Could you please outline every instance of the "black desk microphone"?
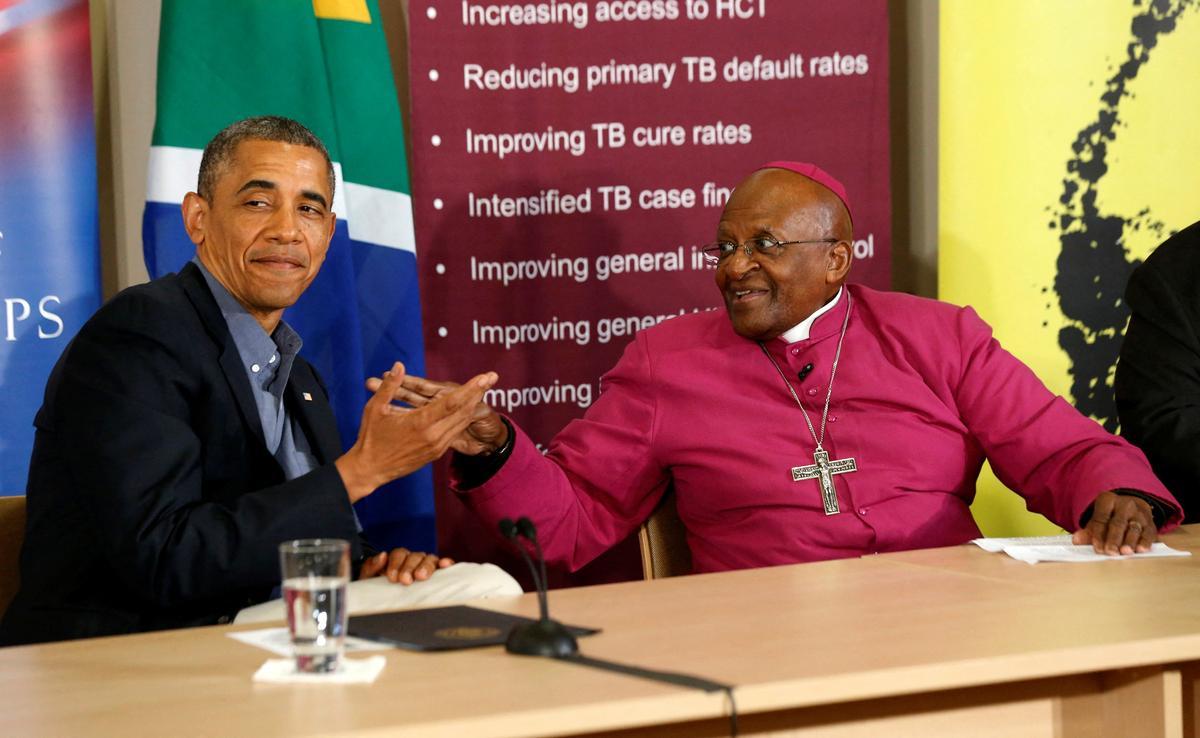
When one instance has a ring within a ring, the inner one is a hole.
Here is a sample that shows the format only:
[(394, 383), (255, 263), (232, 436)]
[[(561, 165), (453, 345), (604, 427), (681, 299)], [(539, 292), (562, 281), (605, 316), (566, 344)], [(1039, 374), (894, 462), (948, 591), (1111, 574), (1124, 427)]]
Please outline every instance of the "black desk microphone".
[[(566, 627), (549, 617), (545, 558), (536, 534), (536, 528), (529, 518), (520, 516), (515, 523), (507, 518), (500, 520), (499, 527), (501, 534), (517, 548), (529, 568), (538, 592), (541, 619), (534, 622), (515, 625), (509, 634), (505, 647), (509, 653), (530, 656), (544, 656), (617, 673), (710, 692), (725, 692), (730, 702), (730, 736), (737, 736), (737, 710), (732, 686), (691, 675), (647, 669), (590, 657), (580, 653), (576, 639)], [(540, 575), (523, 543), (522, 538), (533, 545), (539, 561)]]
[[(502, 535), (513, 543), (530, 569), (538, 594), (540, 609), (540, 618), (537, 622), (514, 625), (506, 641), (506, 650), (511, 653), (525, 655), (546, 656), (560, 658), (571, 656), (578, 652), (578, 645), (574, 636), (560, 623), (549, 617), (548, 606), (547, 581), (544, 556), (537, 538), (535, 526), (527, 517), (521, 517), (515, 523), (507, 518), (501, 520), (499, 525)], [(526, 538), (535, 548), (540, 566), (540, 577), (526, 548), (518, 538)]]

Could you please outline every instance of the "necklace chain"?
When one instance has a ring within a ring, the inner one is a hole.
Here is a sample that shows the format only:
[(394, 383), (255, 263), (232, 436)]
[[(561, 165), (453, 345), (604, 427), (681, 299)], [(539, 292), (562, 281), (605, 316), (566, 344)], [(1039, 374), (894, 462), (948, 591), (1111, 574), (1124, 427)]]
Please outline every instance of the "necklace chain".
[(816, 444), (816, 451), (823, 451), (823, 441), (825, 434), (832, 394), (833, 386), (852, 307), (852, 299), (850, 293), (846, 290), (847, 303), (846, 312), (837, 345), (830, 375), (829, 383), (821, 418), (821, 424), (819, 436), (808, 414), (795, 390), (776, 360), (771, 354), (762, 341), (757, 342), (760, 348), (776, 370), (793, 398), (801, 410), (807, 426)]

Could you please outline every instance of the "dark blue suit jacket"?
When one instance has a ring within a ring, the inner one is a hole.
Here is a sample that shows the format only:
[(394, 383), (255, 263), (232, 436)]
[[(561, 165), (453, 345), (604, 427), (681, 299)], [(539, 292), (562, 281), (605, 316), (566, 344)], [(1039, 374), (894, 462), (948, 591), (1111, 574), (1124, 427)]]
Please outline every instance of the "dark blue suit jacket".
[(321, 466), (290, 482), (266, 447), (251, 388), (226, 323), (199, 270), (190, 263), (179, 272), (124, 291), (96, 312), (65, 350), (50, 377), (39, 413), (28, 484), (28, 520), (21, 558), (21, 588), (0, 626), (0, 643), (22, 643), (95, 636), (224, 622), (241, 608), (265, 600), (279, 580), (277, 545), (288, 539), (324, 537), (352, 540), (357, 558), (362, 549), (347, 493), (333, 463), (343, 450), (324, 386), (309, 363), (297, 357), (285, 395), (287, 411), (300, 420)]

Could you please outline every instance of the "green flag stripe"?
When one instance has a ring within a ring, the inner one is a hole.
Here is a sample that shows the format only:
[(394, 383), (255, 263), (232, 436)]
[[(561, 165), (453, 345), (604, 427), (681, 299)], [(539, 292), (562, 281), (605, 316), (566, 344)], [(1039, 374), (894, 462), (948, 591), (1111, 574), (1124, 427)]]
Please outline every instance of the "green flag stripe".
[(276, 114), (299, 119), (323, 139), (334, 158), (339, 158), (328, 82), (315, 18), (310, 3), (285, 0), (168, 0), (164, 1), (159, 51), (158, 106), (153, 144), (201, 149), (216, 132), (233, 121), (253, 115)]
[(356, 133), (341, 136), (339, 159), (351, 181), (411, 193), (409, 173), (405, 155), (403, 124), (384, 32), (380, 22), (381, 15), (376, 0), (367, 0), (372, 22), (367, 24), (335, 20), (319, 20), (331, 93), (335, 103), (333, 111), (339, 131)]
[(160, 40), (157, 119), (152, 144), (199, 149), (219, 130), (233, 121), (252, 115), (274, 114), (297, 118), (325, 141), (332, 157), (342, 163), (349, 180), (378, 188), (410, 192), (409, 176), (404, 154), (402, 125), (377, 3), (369, 1), (372, 24), (315, 18), (310, 1), (287, 0), (166, 0), (163, 5), (162, 36)]

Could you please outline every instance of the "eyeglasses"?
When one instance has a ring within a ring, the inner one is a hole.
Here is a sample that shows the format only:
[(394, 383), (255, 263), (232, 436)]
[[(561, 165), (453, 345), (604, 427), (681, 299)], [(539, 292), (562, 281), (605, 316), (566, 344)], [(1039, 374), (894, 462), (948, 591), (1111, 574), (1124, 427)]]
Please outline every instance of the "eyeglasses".
[(739, 249), (743, 250), (748, 257), (757, 254), (773, 257), (781, 253), (784, 246), (796, 244), (837, 244), (841, 239), (832, 238), (805, 240), (779, 241), (770, 235), (764, 235), (752, 238), (740, 243), (733, 241), (720, 241), (706, 246), (701, 249), (708, 264), (716, 264), (727, 259)]

